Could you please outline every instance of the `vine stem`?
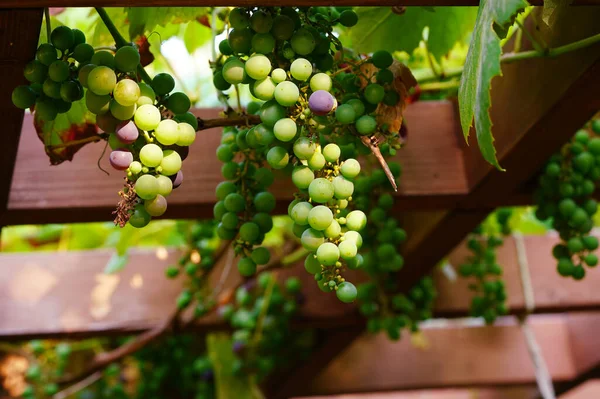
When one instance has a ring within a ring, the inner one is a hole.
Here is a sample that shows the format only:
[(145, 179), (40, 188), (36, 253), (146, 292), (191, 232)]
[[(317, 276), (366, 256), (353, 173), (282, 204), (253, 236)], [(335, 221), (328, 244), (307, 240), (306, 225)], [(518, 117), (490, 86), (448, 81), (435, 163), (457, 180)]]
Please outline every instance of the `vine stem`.
[(47, 36), (47, 43), (50, 43), (51, 31), (52, 31), (50, 17), (49, 7), (46, 7), (44, 10), (45, 17), (45, 21)]
[(243, 116), (209, 119), (203, 119), (199, 117), (197, 119), (198, 123), (198, 127), (197, 131), (200, 131), (218, 127), (233, 126), (243, 126), (256, 125), (260, 123), (260, 117), (256, 115), (243, 115)]
[(96, 135), (88, 137), (82, 139), (76, 140), (71, 141), (47, 147), (49, 150), (53, 150), (75, 146), (84, 144), (94, 142), (102, 141), (108, 139), (100, 135)]
[(554, 48), (549, 48), (542, 51), (534, 50), (515, 53), (507, 53), (501, 56), (501, 62), (506, 63), (527, 59), (542, 57), (554, 57), (562, 55), (566, 53), (574, 51), (588, 47), (596, 43), (600, 42), (600, 34), (596, 34), (596, 35), (562, 46)]

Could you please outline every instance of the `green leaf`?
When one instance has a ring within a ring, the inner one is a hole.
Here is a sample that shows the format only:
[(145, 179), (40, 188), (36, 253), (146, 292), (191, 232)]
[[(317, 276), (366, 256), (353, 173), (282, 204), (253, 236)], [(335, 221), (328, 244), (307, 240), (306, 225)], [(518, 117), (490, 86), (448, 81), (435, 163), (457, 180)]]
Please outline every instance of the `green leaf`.
[(378, 50), (399, 51), (405, 51), (410, 54), (418, 46), (423, 37), (423, 31), (425, 27), (429, 27), (428, 44), (429, 51), (437, 58), (444, 56), (450, 51), (456, 42), (464, 40), (472, 28), (477, 14), (477, 7), (408, 7), (402, 15), (395, 14), (390, 7), (361, 7), (356, 9), (359, 19), (358, 24), (347, 31), (355, 50), (361, 52), (373, 52)]
[(164, 26), (169, 23), (181, 24), (195, 20), (208, 13), (209, 7), (127, 7), (126, 10), (128, 19), (130, 24), (129, 33), (132, 39), (147, 32), (152, 32), (158, 26)]
[[(110, 33), (95, 11), (94, 12), (96, 19), (94, 32), (92, 36), (88, 41), (93, 47), (99, 46), (114, 45), (115, 41)], [(112, 7), (110, 8), (105, 8), (105, 10), (117, 29), (122, 34), (126, 33), (127, 28), (126, 13), (123, 12), (123, 8), (117, 7)]]
[(484, 158), (498, 169), (503, 170), (497, 160), (492, 133), (492, 124), (489, 114), (491, 103), (490, 91), (492, 77), (501, 75), (500, 60), (501, 50), (500, 39), (495, 31), (494, 26), (505, 28), (512, 23), (516, 14), (527, 6), (526, 0), (481, 0), (476, 23), (466, 60), (459, 90), (459, 104), (461, 124), (465, 139), (468, 141), (469, 133), (474, 118), (479, 148)]
[(139, 241), (140, 237), (140, 229), (135, 228), (129, 224), (126, 224), (124, 227), (118, 230), (119, 238), (115, 246), (118, 255), (122, 256), (126, 254), (128, 249)]
[(558, 14), (565, 10), (574, 0), (545, 0), (543, 5), (542, 20), (548, 25), (552, 25)]
[(183, 38), (187, 51), (191, 54), (197, 49), (209, 41), (212, 37), (212, 33), (210, 29), (196, 21), (190, 21), (185, 29), (184, 37)]
[(124, 269), (128, 261), (128, 254), (120, 255), (117, 253), (113, 253), (113, 254), (106, 265), (104, 271), (105, 274), (112, 274), (117, 273)]

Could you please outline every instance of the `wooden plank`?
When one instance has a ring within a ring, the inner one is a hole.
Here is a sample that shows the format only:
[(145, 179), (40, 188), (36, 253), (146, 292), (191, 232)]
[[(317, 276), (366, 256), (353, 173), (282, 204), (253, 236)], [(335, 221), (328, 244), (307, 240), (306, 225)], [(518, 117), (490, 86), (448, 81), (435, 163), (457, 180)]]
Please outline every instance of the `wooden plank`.
[(535, 386), (528, 386), (524, 387), (509, 387), (487, 388), (453, 389), (432, 389), (409, 391), (387, 392), (381, 392), (377, 393), (373, 392), (366, 394), (353, 394), (301, 397), (297, 397), (293, 399), (395, 399), (493, 399), (504, 399), (508, 398), (515, 399), (533, 399), (537, 397), (537, 390)]
[[(117, 192), (121, 189), (124, 174), (109, 167), (107, 152), (102, 160), (103, 167), (111, 172), (107, 177), (96, 165), (104, 147), (104, 143), (90, 144), (77, 153), (72, 161), (51, 167), (43, 150), (43, 146), (35, 134), (30, 117), (26, 117), (18, 152), (8, 208), (9, 212), (0, 223), (15, 224), (110, 220), (118, 198)], [(404, 172), (400, 180), (400, 190), (397, 203), (398, 209), (438, 208), (452, 205), (469, 192), (465, 173), (462, 152), (464, 145), (458, 138), (454, 107), (450, 101), (417, 102), (407, 108), (406, 117), (410, 135), (406, 147), (399, 152), (398, 159), (402, 162)], [(183, 164), (184, 184), (169, 197), (169, 208), (165, 216), (171, 218), (211, 218), (214, 199), (214, 188), (222, 179), (220, 170), (221, 166), (214, 154), (220, 138), (219, 128), (198, 133), (199, 137), (191, 148), (190, 155)], [(277, 179), (277, 183), (270, 189), (280, 199), (278, 210), (284, 213), (295, 190), (289, 179)], [(218, 109), (196, 110), (197, 115), (204, 118), (214, 118), (218, 116)]]
[[(421, 350), (413, 346), (407, 336), (398, 342), (392, 342), (383, 334), (375, 336), (363, 335), (333, 361), (310, 385), (307, 392), (312, 395), (321, 395), (348, 392), (365, 392), (447, 387), (499, 386), (503, 385), (530, 384), (535, 381), (534, 369), (521, 330), (514, 318), (509, 318), (494, 327), (458, 325), (454, 324), (425, 327), (422, 332), (426, 345)], [(530, 321), (553, 381), (563, 381), (575, 378), (579, 374), (572, 352), (567, 317), (558, 315), (531, 316)], [(586, 315), (592, 328), (600, 318), (600, 313)], [(592, 351), (596, 359), (600, 362), (600, 353)]]
[(27, 83), (23, 75), (23, 68), (35, 52), (38, 40), (42, 17), (42, 10), (38, 8), (29, 10), (0, 10), (0, 71), (0, 107), (3, 111), (2, 120), (2, 155), (0, 159), (0, 229), (2, 225), (2, 215), (6, 212), (9, 195), (23, 118), (23, 111), (18, 109), (12, 104), (11, 93), (17, 85)]
[(600, 379), (593, 379), (595, 380), (590, 380), (560, 396), (559, 399), (585, 399), (596, 398), (600, 397)]

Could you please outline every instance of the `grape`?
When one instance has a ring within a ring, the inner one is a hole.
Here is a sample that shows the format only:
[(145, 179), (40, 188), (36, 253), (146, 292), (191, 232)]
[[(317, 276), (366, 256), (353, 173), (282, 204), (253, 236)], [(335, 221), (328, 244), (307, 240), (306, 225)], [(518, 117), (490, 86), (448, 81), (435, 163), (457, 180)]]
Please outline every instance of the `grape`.
[(249, 28), (237, 29), (234, 28), (230, 31), (228, 40), (231, 48), (234, 53), (248, 53), (251, 49), (253, 33)]
[(36, 52), (36, 58), (38, 62), (46, 66), (48, 66), (54, 62), (58, 59), (58, 54), (56, 48), (52, 45), (48, 43), (42, 43), (38, 48)]
[(127, 79), (123, 79), (117, 83), (114, 89), (113, 95), (115, 100), (122, 106), (132, 106), (137, 104), (141, 94), (139, 85), (135, 81)]
[(307, 228), (302, 234), (301, 239), (302, 246), (306, 249), (310, 251), (316, 251), (324, 242), (324, 236), (322, 232), (315, 230), (311, 228)]
[(346, 199), (353, 195), (354, 189), (354, 184), (342, 176), (336, 176), (332, 181), (334, 189), (334, 196), (339, 199)]
[(237, 189), (236, 185), (232, 182), (228, 181), (224, 181), (220, 183), (216, 187), (215, 191), (217, 199), (222, 200), (224, 200), (229, 194), (234, 193), (238, 190)]
[(352, 10), (343, 10), (340, 15), (339, 20), (342, 25), (346, 27), (351, 27), (357, 24), (358, 20), (358, 17), (356, 13)]
[(288, 107), (294, 105), (298, 101), (299, 95), (299, 91), (298, 86), (292, 82), (288, 81), (284, 81), (276, 85), (275, 94), (274, 93), (275, 99), (280, 105)]
[(357, 231), (361, 231), (366, 225), (367, 221), (366, 215), (362, 211), (358, 210), (354, 210), (349, 213), (346, 217), (346, 226), (351, 230)]
[(224, 240), (231, 240), (236, 237), (237, 231), (238, 230), (233, 230), (225, 228), (222, 224), (221, 222), (217, 227), (217, 233), (218, 237)]
[(72, 55), (74, 59), (78, 61), (80, 64), (85, 63), (90, 61), (94, 54), (94, 48), (90, 45), (86, 43), (79, 43), (75, 48)]
[(250, 18), (250, 26), (255, 32), (260, 33), (266, 33), (270, 31), (273, 23), (273, 20), (270, 14), (262, 10), (254, 12)]
[(71, 109), (72, 105), (70, 102), (63, 101), (62, 99), (58, 99), (55, 101), (55, 105), (58, 113), (65, 113), (69, 111)]
[(296, 140), (293, 146), (293, 151), (296, 156), (301, 160), (305, 160), (309, 159), (313, 155), (316, 150), (316, 145), (310, 141), (307, 137), (301, 137)]
[(109, 95), (98, 95), (94, 94), (90, 89), (86, 93), (86, 105), (89, 110), (96, 115), (100, 115), (108, 112), (110, 104), (111, 98)]
[[(180, 170), (182, 165), (182, 161), (180, 155), (176, 151), (170, 150), (165, 150), (160, 164), (161, 170), (162, 168), (161, 174), (168, 176), (174, 175)], [(141, 157), (141, 151), (140, 153), (140, 159)], [(141, 149), (143, 150), (146, 146)]]
[(133, 214), (130, 217), (129, 222), (133, 227), (140, 228), (144, 227), (151, 221), (151, 217), (145, 209), (141, 203), (135, 206)]
[(12, 102), (17, 108), (24, 109), (31, 107), (35, 102), (37, 97), (35, 92), (28, 86), (22, 85), (15, 88), (12, 93)]
[(245, 65), (245, 70), (248, 75), (252, 78), (256, 80), (260, 80), (264, 79), (268, 77), (271, 70), (271, 62), (266, 56), (258, 54), (260, 55), (255, 55), (249, 58)]
[(257, 264), (262, 265), (264, 265), (268, 263), (270, 259), (270, 252), (267, 248), (263, 247), (257, 247), (252, 251), (251, 256), (252, 260)]
[(194, 128), (189, 124), (184, 122), (178, 124), (178, 136), (177, 145), (186, 147), (192, 145), (195, 140), (196, 136), (196, 132)]
[(392, 55), (388, 52), (384, 50), (380, 50), (373, 53), (371, 60), (376, 67), (380, 69), (384, 69), (389, 67), (392, 65), (393, 61)]
[(392, 71), (388, 69), (381, 69), (376, 75), (376, 79), (378, 83), (383, 84), (387, 84), (392, 83), (393, 79), (394, 81), (394, 76)]
[(166, 146), (175, 144), (179, 138), (179, 132), (178, 123), (173, 120), (166, 119), (161, 121), (160, 122), (154, 131), (154, 135), (158, 142)]
[(160, 112), (156, 106), (148, 104), (144, 104), (138, 108), (135, 112), (134, 119), (136, 126), (142, 130), (148, 131), (155, 130), (161, 120), (161, 116)]
[(114, 57), (110, 52), (106, 51), (97, 51), (92, 57), (90, 61), (90, 63), (95, 65), (108, 67), (112, 70), (115, 66)]
[(181, 123), (186, 123), (193, 127), (193, 128), (195, 132), (198, 128), (198, 120), (196, 116), (192, 113), (190, 112), (186, 112), (188, 113), (180, 114), (175, 116), (175, 120)]
[(175, 86), (175, 82), (172, 76), (166, 73), (159, 73), (152, 79), (151, 86), (155, 93), (159, 95), (164, 95), (169, 93), (173, 90)]
[(229, 44), (229, 42), (226, 38), (219, 43), (219, 50), (221, 54), (226, 55), (231, 55), (234, 53), (233, 52)]
[(119, 140), (126, 144), (130, 144), (136, 141), (139, 136), (139, 132), (137, 127), (133, 121), (127, 121), (129, 122), (124, 122), (117, 126), (115, 133)]
[(296, 136), (297, 132), (297, 126), (293, 119), (288, 118), (284, 118), (277, 121), (274, 126), (273, 130), (275, 137), (279, 140), (283, 142), (288, 142), (292, 140)]
[(253, 201), (256, 209), (259, 212), (269, 213), (274, 209), (276, 204), (276, 200), (273, 194), (266, 191), (264, 191), (259, 193), (255, 196)]
[(173, 189), (177, 188), (182, 184), (183, 178), (183, 172), (180, 170), (175, 176), (173, 180)]
[(345, 233), (344, 234), (344, 240), (347, 241), (353, 241), (357, 248), (359, 248), (362, 246), (363, 240), (361, 235), (358, 231), (350, 230)]
[(114, 100), (110, 102), (109, 110), (110, 109), (112, 115), (116, 118), (123, 121), (130, 120), (134, 116), (136, 109), (136, 105), (126, 106), (121, 106), (118, 102)]
[(254, 275), (256, 273), (256, 269), (257, 267), (255, 262), (249, 257), (244, 257), (239, 260), (237, 267), (239, 272), (242, 276), (247, 277)]
[(377, 123), (375, 119), (371, 116), (367, 115), (362, 115), (355, 123), (357, 131), (362, 135), (368, 135), (374, 132), (377, 127)]
[(293, 50), (298, 54), (303, 55), (307, 55), (311, 53), (314, 49), (316, 45), (316, 41), (313, 35), (310, 31), (305, 28), (301, 28), (296, 31), (291, 38), (290, 42)]
[(336, 108), (335, 114), (337, 121), (343, 124), (348, 124), (354, 122), (356, 117), (355, 109), (349, 104), (343, 104)]
[(239, 218), (236, 214), (231, 212), (226, 212), (223, 216), (221, 220), (222, 225), (226, 228), (232, 230), (237, 228), (239, 222)]
[(188, 112), (191, 106), (191, 102), (187, 95), (181, 92), (177, 92), (172, 94), (168, 97), (166, 105), (169, 110), (176, 114), (182, 114)]
[(336, 239), (340, 236), (341, 232), (341, 227), (339, 223), (334, 219), (329, 226), (325, 229), (324, 233), (326, 237), (332, 239)]
[(357, 296), (357, 289), (352, 283), (348, 282), (342, 282), (337, 288), (336, 295), (340, 301), (346, 303), (350, 303), (355, 301)]
[(364, 104), (361, 100), (357, 99), (352, 99), (347, 102), (347, 104), (352, 106), (355, 112), (355, 117), (357, 118), (361, 116), (365, 113), (365, 108)]
[(233, 162), (229, 162), (222, 165), (221, 171), (223, 175), (226, 179), (232, 180), (236, 178), (238, 174), (239, 170), (239, 167), (237, 163)]
[(141, 161), (145, 166), (150, 167), (156, 167), (160, 165), (163, 158), (163, 151), (158, 145), (154, 144), (146, 144), (141, 148), (139, 155)]
[(335, 105), (335, 100), (333, 96), (329, 92), (322, 90), (314, 91), (309, 98), (309, 107), (312, 112), (317, 115), (326, 115), (331, 112)]
[(69, 66), (67, 62), (61, 60), (57, 60), (48, 66), (48, 76), (54, 81), (59, 83), (64, 81), (68, 78), (69, 74)]
[(334, 187), (332, 183), (328, 180), (324, 178), (315, 178), (310, 184), (308, 190), (310, 198), (314, 201), (320, 203), (326, 203), (333, 198), (334, 194)]
[(323, 155), (327, 162), (335, 163), (339, 158), (341, 154), (341, 150), (340, 148), (337, 144), (331, 143), (326, 145), (323, 149)]
[(584, 245), (586, 249), (592, 251), (597, 249), (599, 244), (598, 239), (597, 237), (593, 236), (584, 236), (582, 239)]
[(347, 241), (343, 241), (338, 244), (338, 248), (340, 252), (340, 256), (344, 259), (347, 260), (355, 257), (357, 254), (358, 249), (356, 244), (351, 240), (345, 240)]
[(280, 68), (275, 68), (277, 69), (272, 70), (271, 75), (272, 80), (276, 83), (284, 82), (287, 78), (287, 76), (286, 71)]
[(276, 146), (271, 148), (268, 152), (266, 157), (269, 164), (273, 169), (283, 169), (289, 162), (289, 155), (286, 149), (282, 147)]
[(115, 67), (119, 70), (123, 72), (134, 72), (140, 62), (140, 55), (137, 49), (132, 46), (123, 46), (117, 50), (114, 57)]
[(322, 71), (328, 71), (332, 69), (334, 62), (334, 61), (333, 57), (329, 54), (325, 54), (317, 58), (315, 62), (317, 69), (321, 70)]
[(261, 121), (267, 126), (273, 128), (277, 121), (278, 121), (286, 116), (286, 112), (284, 108), (275, 101), (271, 100), (264, 103), (261, 107), (259, 113)]
[[(166, 197), (171, 193), (174, 186), (173, 183), (169, 177), (161, 175), (156, 176), (156, 177), (158, 188), (157, 192), (164, 197)], [(130, 168), (131, 170), (131, 166), (130, 164)]]
[(310, 80), (310, 86), (311, 90), (316, 91), (321, 90), (330, 91), (332, 87), (332, 80), (327, 74), (323, 73), (316, 73)]
[(232, 60), (227, 62), (223, 67), (222, 72), (223, 77), (225, 81), (231, 84), (237, 84), (241, 83), (244, 79), (245, 74), (244, 63), (237, 58), (233, 58)]
[(80, 100), (83, 96), (83, 89), (79, 82), (71, 80), (61, 83), (60, 91), (60, 95), (62, 100), (66, 102), (72, 102)]
[(60, 83), (55, 82), (50, 79), (46, 79), (43, 84), (43, 93), (50, 98), (59, 99), (61, 98), (60, 93)]
[(76, 47), (78, 45), (86, 42), (86, 38), (84, 33), (81, 30), (77, 29), (72, 29), (73, 34), (74, 38), (74, 45), (70, 48), (72, 49)]
[(155, 198), (151, 200), (146, 200), (144, 203), (144, 207), (148, 214), (155, 217), (163, 215), (167, 209), (167, 202), (165, 198), (161, 195), (157, 194)]
[(111, 152), (109, 159), (111, 166), (117, 170), (127, 170), (133, 160), (133, 156), (131, 152), (127, 150), (116, 150)]
[(245, 242), (254, 243), (258, 240), (260, 233), (258, 225), (252, 222), (246, 222), (240, 227), (239, 234), (240, 239)]
[(295, 51), (292, 49), (290, 45), (286, 44), (283, 49), (282, 54), (284, 57), (285, 58), (289, 60), (293, 59), (296, 55)]
[(261, 80), (257, 80), (253, 85), (253, 93), (255, 97), (261, 100), (266, 101), (271, 100), (274, 96), (276, 85), (270, 77)]
[(138, 86), (140, 90), (140, 94), (138, 99), (136, 103), (139, 107), (140, 106), (147, 104), (151, 105), (155, 103), (154, 102), (156, 97), (154, 90), (148, 85), (146, 83), (140, 82)]
[(302, 226), (309, 224), (308, 218), (309, 214), (313, 207), (309, 202), (304, 201), (296, 204), (292, 209), (290, 213), (290, 216), (295, 223)]
[(228, 162), (233, 160), (234, 154), (231, 149), (231, 145), (222, 144), (218, 146), (216, 151), (217, 159), (222, 162)]
[(82, 86), (86, 88), (88, 88), (88, 84), (87, 83), (89, 75), (89, 74), (92, 70), (96, 68), (96, 65), (92, 64), (87, 64), (85, 65), (79, 69), (78, 75), (78, 79)]
[(259, 212), (253, 216), (252, 221), (258, 225), (261, 232), (261, 234), (265, 234), (269, 232), (273, 227), (273, 221), (272, 217), (268, 214), (263, 212)]
[(89, 73), (87, 80), (87, 86), (94, 94), (99, 95), (107, 95), (111, 93), (114, 89), (117, 81), (116, 76), (113, 70), (108, 67), (104, 66), (98, 66)]
[(43, 64), (37, 60), (33, 60), (26, 65), (24, 69), (24, 75), (26, 79), (30, 82), (35, 83), (43, 83), (47, 76), (48, 72), (48, 67)]
[(249, 16), (243, 8), (234, 8), (229, 14), (229, 19), (230, 25), (234, 28), (241, 29), (247, 27), (249, 24)]
[(291, 178), (295, 186), (302, 190), (307, 189), (312, 181), (314, 180), (314, 174), (312, 170), (306, 166), (301, 165), (294, 167)]
[(377, 104), (383, 100), (385, 93), (384, 88), (380, 85), (376, 83), (372, 83), (366, 87), (364, 92), (364, 96), (367, 101), (372, 104)]
[(158, 184), (155, 177), (151, 175), (141, 175), (137, 180), (135, 184), (135, 191), (139, 197), (145, 200), (150, 200), (156, 197), (158, 193)]
[(245, 200), (243, 196), (237, 193), (232, 193), (226, 196), (224, 201), (225, 209), (228, 211), (236, 213), (240, 212), (244, 210), (246, 206)]
[(75, 40), (73, 32), (69, 27), (65, 26), (59, 26), (52, 30), (50, 37), (50, 40), (53, 46), (60, 50), (64, 51), (69, 49), (74, 46)]
[(321, 272), (321, 265), (314, 254), (308, 254), (306, 258), (304, 264), (306, 271), (311, 274), (315, 274)]
[(327, 207), (322, 205), (314, 206), (309, 212), (308, 219), (309, 224), (313, 229), (321, 231), (326, 229), (332, 223), (333, 219), (333, 214), (331, 210)]
[[(298, 58), (292, 62), (290, 68), (290, 72), (293, 78), (302, 81), (306, 81), (311, 75), (313, 71), (311, 62), (303, 58)], [(312, 90), (312, 85), (311, 88)]]
[(391, 90), (386, 92), (383, 99), (383, 103), (388, 106), (395, 106), (398, 102), (400, 100), (400, 96), (399, 95), (396, 91)]
[(55, 103), (49, 99), (42, 99), (36, 101), (35, 108), (35, 114), (43, 120), (48, 121), (54, 120), (58, 113)]
[(330, 242), (325, 242), (319, 246), (316, 252), (317, 258), (320, 263), (326, 266), (330, 266), (334, 265), (338, 261), (340, 256), (340, 252), (337, 246)]
[(99, 128), (105, 132), (110, 133), (115, 133), (118, 127), (122, 122), (113, 117), (111, 114), (107, 113), (108, 114), (98, 115), (96, 118), (96, 124)]

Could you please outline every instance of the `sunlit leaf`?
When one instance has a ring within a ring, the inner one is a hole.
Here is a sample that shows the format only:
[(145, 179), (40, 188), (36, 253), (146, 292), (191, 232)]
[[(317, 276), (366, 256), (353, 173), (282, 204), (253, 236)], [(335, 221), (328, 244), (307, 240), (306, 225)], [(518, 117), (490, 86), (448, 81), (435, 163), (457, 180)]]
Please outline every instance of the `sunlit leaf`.
[(569, 6), (574, 0), (545, 0), (543, 8), (542, 16), (542, 20), (548, 25), (552, 25), (558, 14), (559, 14)]
[(187, 24), (184, 35), (184, 43), (188, 52), (191, 54), (197, 49), (205, 44), (210, 41), (212, 37), (211, 30), (197, 21), (192, 21)]
[(117, 273), (124, 269), (128, 262), (129, 258), (128, 254), (120, 255), (117, 253), (113, 253), (113, 254), (107, 263), (104, 270), (104, 274), (110, 274)]
[(129, 31), (130, 37), (133, 39), (139, 35), (148, 34), (154, 31), (157, 26), (165, 26), (170, 23), (179, 24), (193, 21), (207, 14), (211, 10), (207, 7), (127, 7), (126, 12), (130, 24)]

